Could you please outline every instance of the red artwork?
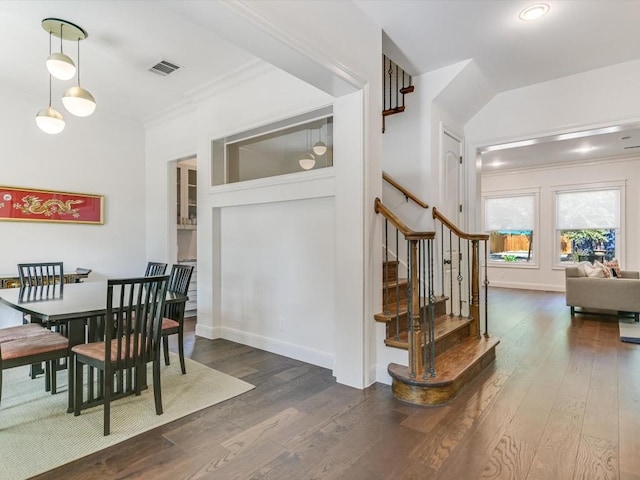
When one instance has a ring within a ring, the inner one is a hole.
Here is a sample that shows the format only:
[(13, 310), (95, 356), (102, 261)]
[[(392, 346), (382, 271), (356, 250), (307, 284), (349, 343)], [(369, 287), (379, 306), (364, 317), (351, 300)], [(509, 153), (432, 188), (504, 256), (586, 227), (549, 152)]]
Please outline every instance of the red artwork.
[(19, 221), (38, 221), (72, 223), (103, 224), (103, 196), (52, 191), (7, 187), (0, 186), (0, 220)]

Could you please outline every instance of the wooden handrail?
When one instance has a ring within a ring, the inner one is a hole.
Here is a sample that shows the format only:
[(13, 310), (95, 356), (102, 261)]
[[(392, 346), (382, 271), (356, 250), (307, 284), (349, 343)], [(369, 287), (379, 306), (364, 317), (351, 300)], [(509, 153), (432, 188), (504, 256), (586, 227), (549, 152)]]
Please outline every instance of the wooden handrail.
[(463, 232), (450, 221), (442, 214), (438, 211), (436, 207), (433, 207), (432, 212), (432, 217), (440, 221), (448, 228), (455, 233), (458, 237), (469, 240), (473, 240), (480, 241), (489, 239), (489, 234), (471, 234)]
[(412, 240), (435, 239), (435, 232), (416, 232), (408, 227), (392, 212), (383, 204), (380, 198), (375, 198), (375, 212), (380, 214), (393, 224), (404, 236), (408, 240)]
[(382, 174), (384, 180), (401, 192), (407, 199), (410, 199), (423, 208), (427, 209), (429, 206), (423, 201), (398, 183), (386, 173), (384, 171)]

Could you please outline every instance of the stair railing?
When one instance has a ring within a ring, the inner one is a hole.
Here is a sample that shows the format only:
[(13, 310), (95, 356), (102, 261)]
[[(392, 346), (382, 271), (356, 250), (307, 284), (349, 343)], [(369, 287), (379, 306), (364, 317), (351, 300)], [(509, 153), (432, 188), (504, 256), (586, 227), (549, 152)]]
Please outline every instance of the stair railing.
[[(385, 297), (390, 296), (388, 286), (394, 279), (395, 281), (395, 299), (385, 298), (384, 303), (385, 312), (389, 310), (391, 305), (395, 305), (396, 314), (395, 323), (396, 338), (401, 328), (398, 308), (403, 301), (399, 291), (400, 247), (399, 235), (402, 234), (406, 243), (406, 260), (405, 267), (408, 281), (406, 290), (409, 372), (411, 379), (420, 376), (425, 379), (435, 374), (435, 304), (433, 262), (435, 232), (418, 232), (409, 228), (392, 212), (386, 207), (380, 199), (375, 199), (375, 212), (383, 216), (385, 220), (384, 233), (384, 251), (386, 268), (384, 273)], [(389, 255), (395, 258), (395, 278), (389, 278)], [(390, 227), (396, 231), (389, 235)]]
[(427, 209), (429, 208), (428, 204), (408, 190), (401, 185), (385, 172), (383, 172), (382, 175), (383, 179), (392, 186), (402, 193), (407, 201), (411, 200), (422, 208)]
[[(433, 218), (436, 222), (436, 231), (440, 228), (438, 233), (442, 263), (439, 267), (441, 278), (441, 294), (448, 297), (450, 302), (449, 311), (451, 315), (463, 315), (464, 296), (468, 294), (469, 315), (472, 319), (471, 334), (480, 337), (481, 323), (484, 323), (484, 335), (488, 337), (488, 289), (489, 283), (487, 275), (488, 245), (489, 234), (471, 234), (463, 232), (433, 206), (432, 213)], [(481, 274), (484, 291), (484, 307), (483, 318), (481, 318), (480, 297), (480, 282)], [(481, 273), (480, 256), (480, 243), (484, 251), (484, 269)], [(448, 267), (450, 272), (448, 285), (445, 279), (445, 273)], [(457, 270), (456, 285), (454, 285), (454, 270)], [(466, 284), (463, 275), (466, 266), (467, 271)], [(453, 299), (457, 296), (459, 305), (454, 305)], [(462, 255), (466, 249), (466, 258)], [(457, 295), (454, 296), (455, 290), (457, 287)]]

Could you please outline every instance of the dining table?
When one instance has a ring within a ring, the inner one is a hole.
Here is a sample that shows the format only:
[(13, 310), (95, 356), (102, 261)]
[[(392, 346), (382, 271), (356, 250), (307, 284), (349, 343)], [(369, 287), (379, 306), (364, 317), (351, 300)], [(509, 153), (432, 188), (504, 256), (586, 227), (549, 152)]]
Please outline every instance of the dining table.
[[(69, 351), (68, 412), (73, 412), (74, 408), (73, 373), (73, 361), (71, 347), (84, 343), (86, 338), (86, 325), (93, 319), (98, 319), (106, 314), (107, 306), (107, 280), (67, 284), (61, 289), (59, 285), (24, 288), (16, 288), (0, 289), (0, 302), (24, 314), (28, 314), (33, 322), (41, 323), (46, 326), (66, 326), (66, 334), (69, 340)], [(187, 302), (188, 296), (172, 292), (167, 292), (165, 304)]]

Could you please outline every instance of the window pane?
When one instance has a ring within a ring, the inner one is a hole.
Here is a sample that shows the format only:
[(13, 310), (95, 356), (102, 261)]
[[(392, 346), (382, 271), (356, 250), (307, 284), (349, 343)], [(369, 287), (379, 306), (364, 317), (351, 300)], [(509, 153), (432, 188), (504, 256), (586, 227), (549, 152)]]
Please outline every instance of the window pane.
[(493, 262), (502, 262), (513, 263), (534, 262), (533, 251), (533, 231), (510, 231), (500, 230), (490, 232), (489, 246), (489, 260)]
[(620, 227), (620, 189), (611, 189), (609, 190), (595, 190), (557, 193), (556, 199), (557, 205), (557, 229), (562, 230), (616, 229)]
[(610, 260), (616, 257), (616, 249), (617, 231), (614, 229), (592, 229), (588, 230), (563, 230), (559, 232), (560, 236), (560, 255), (561, 263), (565, 264), (586, 261), (592, 262), (595, 260), (601, 261)]

